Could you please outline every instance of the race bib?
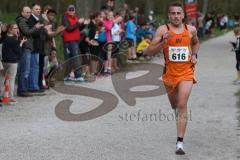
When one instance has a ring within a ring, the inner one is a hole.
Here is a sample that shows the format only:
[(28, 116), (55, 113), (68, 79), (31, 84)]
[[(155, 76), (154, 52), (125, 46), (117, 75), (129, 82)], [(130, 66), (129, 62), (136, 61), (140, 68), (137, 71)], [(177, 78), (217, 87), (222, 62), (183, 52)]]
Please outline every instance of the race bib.
[(189, 51), (188, 47), (171, 47), (170, 45), (169, 50), (169, 60), (175, 62), (188, 62), (189, 58)]

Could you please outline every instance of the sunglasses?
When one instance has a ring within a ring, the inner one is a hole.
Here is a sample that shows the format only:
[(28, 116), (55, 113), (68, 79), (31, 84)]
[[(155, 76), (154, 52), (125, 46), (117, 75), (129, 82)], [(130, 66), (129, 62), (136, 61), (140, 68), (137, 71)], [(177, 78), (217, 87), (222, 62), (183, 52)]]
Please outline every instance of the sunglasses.
[(72, 12), (76, 10), (73, 8), (70, 8), (67, 10)]

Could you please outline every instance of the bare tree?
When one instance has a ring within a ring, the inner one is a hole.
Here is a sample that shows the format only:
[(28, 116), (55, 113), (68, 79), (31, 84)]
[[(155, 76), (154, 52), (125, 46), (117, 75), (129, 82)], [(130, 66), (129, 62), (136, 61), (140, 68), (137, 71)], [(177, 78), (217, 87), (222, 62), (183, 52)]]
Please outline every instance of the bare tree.
[(205, 14), (207, 13), (208, 5), (208, 0), (204, 0), (203, 6), (202, 13)]
[(100, 9), (101, 1), (99, 0), (76, 0), (76, 4), (79, 16), (87, 17), (88, 16), (90, 12), (94, 12), (99, 10)]

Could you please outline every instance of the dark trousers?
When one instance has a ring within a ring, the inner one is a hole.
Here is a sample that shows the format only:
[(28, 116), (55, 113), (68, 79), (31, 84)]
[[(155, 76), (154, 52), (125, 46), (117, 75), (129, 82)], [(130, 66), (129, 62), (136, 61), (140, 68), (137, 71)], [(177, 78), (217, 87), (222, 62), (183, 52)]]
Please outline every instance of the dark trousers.
[(45, 55), (41, 54), (40, 53), (39, 60), (39, 86), (40, 88), (44, 88), (42, 84), (42, 80), (44, 72), (44, 61)]

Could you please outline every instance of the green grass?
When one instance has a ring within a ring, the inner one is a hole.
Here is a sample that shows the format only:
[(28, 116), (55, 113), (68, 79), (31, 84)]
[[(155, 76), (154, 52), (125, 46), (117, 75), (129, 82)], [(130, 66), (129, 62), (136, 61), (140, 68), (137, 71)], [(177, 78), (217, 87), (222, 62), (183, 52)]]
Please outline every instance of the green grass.
[(10, 23), (15, 21), (15, 18), (19, 15), (16, 13), (12, 13), (8, 14), (0, 14), (0, 21), (2, 21), (4, 23)]
[(223, 32), (220, 30), (221, 29), (215, 28), (212, 33), (212, 34), (208, 36), (209, 35), (205, 35), (204, 38), (202, 38), (201, 37), (200, 42), (203, 42), (213, 38), (219, 37), (219, 36), (223, 35), (228, 32), (231, 31), (230, 29), (225, 32)]

